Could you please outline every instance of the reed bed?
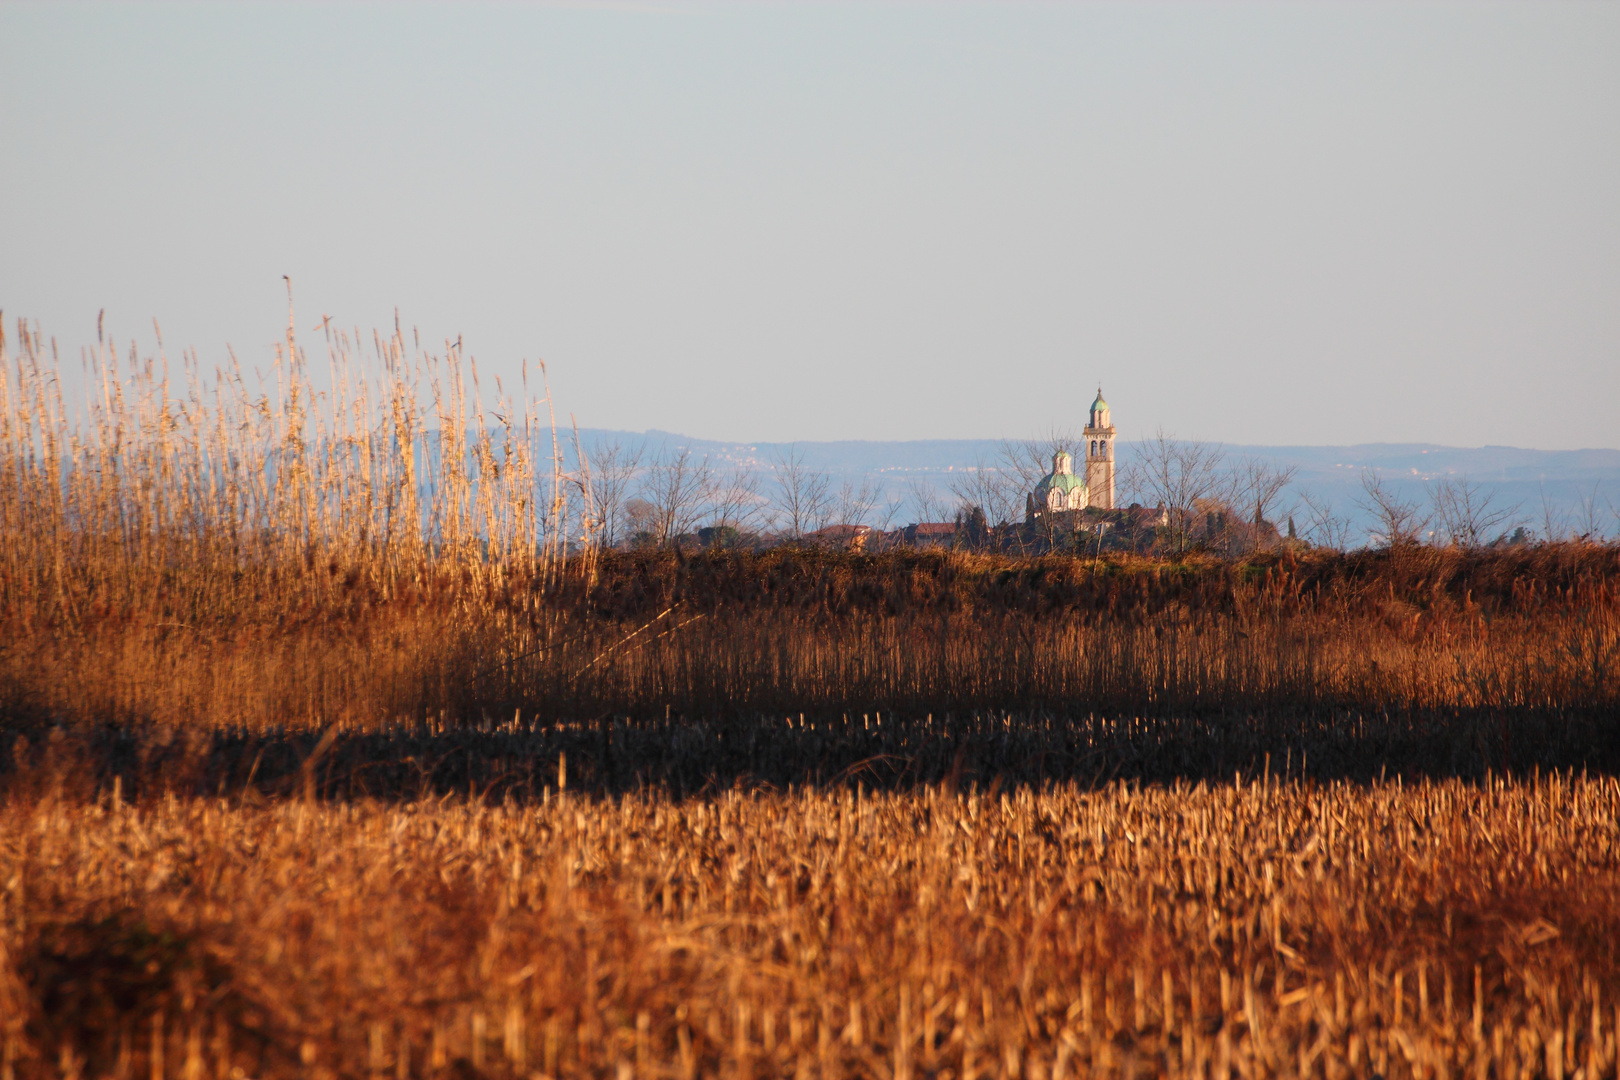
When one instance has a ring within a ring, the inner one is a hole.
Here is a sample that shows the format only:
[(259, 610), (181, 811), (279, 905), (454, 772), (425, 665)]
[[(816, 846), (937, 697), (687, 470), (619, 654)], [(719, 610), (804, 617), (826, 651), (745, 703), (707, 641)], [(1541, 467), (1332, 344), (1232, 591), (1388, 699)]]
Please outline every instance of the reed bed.
[(1291, 547), (1246, 559), (1015, 558), (946, 553), (598, 551), (587, 470), (564, 472), (548, 401), (496, 390), (490, 408), (459, 345), (426, 353), (404, 335), (326, 334), (328, 371), (314, 378), (292, 325), (266, 380), (117, 349), (103, 341), (74, 382), (36, 329), (0, 342), (0, 1077), (764, 1077), (1064, 1079), (1071, 1076), (1620, 1077), (1616, 803), (1620, 796), (1620, 550), (1579, 543), (1485, 552), (1412, 548), (1342, 555)]
[[(62, 720), (248, 727), (370, 727), (449, 716), (455, 722), (522, 715), (552, 721), (598, 717), (729, 716), (860, 709), (922, 713), (997, 709), (1070, 714), (1103, 711), (1156, 715), (1285, 709), (1552, 711), (1613, 711), (1620, 702), (1620, 610), (1615, 553), (1596, 548), (1591, 594), (1494, 611), (1480, 603), (1401, 595), (1387, 578), (1335, 585), (1346, 598), (1292, 601), (1268, 594), (1287, 566), (1261, 564), (1252, 583), (1225, 583), (1226, 569), (1206, 569), (1219, 603), (1197, 606), (1177, 594), (1094, 606), (1085, 576), (1063, 589), (1077, 597), (1010, 608), (994, 589), (996, 575), (1021, 569), (1014, 559), (967, 576), (945, 556), (823, 556), (808, 567), (765, 556), (736, 561), (719, 583), (703, 577), (708, 556), (599, 558), (594, 590), (542, 587), (525, 566), (483, 568), (504, 586), (439, 567), (388, 593), (348, 584), (342, 564), (244, 571), (237, 598), (210, 597), (203, 613), (190, 602), (188, 572), (174, 571), (151, 604), (113, 605), (100, 582), (77, 595), (7, 587), (0, 602), (11, 645), (0, 656), (0, 689), (13, 712)], [(728, 596), (737, 581), (769, 582), (773, 574), (796, 579), (810, 597)], [(828, 602), (824, 578), (834, 575), (870, 602)], [(892, 580), (900, 573), (929, 583), (931, 596), (910, 602)], [(1166, 568), (1126, 566), (1119, 576), (1152, 577)], [(1544, 585), (1531, 571), (1513, 580)]]
[[(233, 370), (206, 375), (189, 354), (170, 379), (167, 359), (98, 346), (71, 380), (39, 332), (22, 325), (12, 341), (0, 334), (0, 705), (12, 723), (181, 727), (192, 730), (372, 729), (405, 723), (478, 724), (517, 715), (544, 722), (865, 712), (1179, 716), (1278, 710), (1602, 714), (1620, 706), (1620, 548), (1576, 543), (1487, 553), (1412, 548), (1347, 556), (1288, 547), (1240, 563), (1206, 559), (1029, 559), (904, 551), (878, 556), (786, 549), (759, 553), (605, 552), (595, 548), (587, 455), (576, 474), (563, 472), (549, 402), (497, 392), (483, 405), (475, 365), (451, 342), (440, 355), (408, 348), (404, 332), (375, 336), (369, 362), (352, 334), (327, 333), (328, 365), (317, 381), (291, 327), (262, 383)], [(65, 404), (70, 382), (84, 391), (77, 411)]]

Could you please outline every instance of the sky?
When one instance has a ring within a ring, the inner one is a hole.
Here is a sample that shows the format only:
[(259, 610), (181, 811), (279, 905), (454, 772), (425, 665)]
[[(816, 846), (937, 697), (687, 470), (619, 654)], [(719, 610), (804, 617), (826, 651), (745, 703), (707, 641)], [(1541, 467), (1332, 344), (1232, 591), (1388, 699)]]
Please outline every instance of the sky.
[(513, 381), (523, 362), (546, 361), (559, 409), (584, 425), (739, 440), (999, 438), (1079, 427), (1100, 383), (1124, 439), (1153, 433), (1268, 446), (1403, 442), (1569, 449), (1620, 445), (1620, 3), (1381, 3), (572, 5), (0, 4), (0, 311), (38, 323), (69, 357), (95, 340), (98, 312), (117, 340), (195, 349), (204, 363), (268, 364), (285, 323), (289, 275), (305, 345), (318, 346), (321, 317), (368, 333), (400, 319), (430, 343), (459, 338), (483, 371)]

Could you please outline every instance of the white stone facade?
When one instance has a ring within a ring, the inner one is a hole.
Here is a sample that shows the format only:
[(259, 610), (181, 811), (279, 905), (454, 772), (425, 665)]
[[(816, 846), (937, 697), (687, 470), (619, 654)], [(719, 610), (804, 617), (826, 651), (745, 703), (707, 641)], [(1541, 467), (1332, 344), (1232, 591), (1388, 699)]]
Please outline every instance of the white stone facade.
[(1090, 506), (1106, 510), (1115, 509), (1115, 465), (1114, 442), (1117, 432), (1111, 421), (1111, 410), (1100, 389), (1090, 411), (1088, 425), (1084, 430), (1086, 457), (1086, 480)]

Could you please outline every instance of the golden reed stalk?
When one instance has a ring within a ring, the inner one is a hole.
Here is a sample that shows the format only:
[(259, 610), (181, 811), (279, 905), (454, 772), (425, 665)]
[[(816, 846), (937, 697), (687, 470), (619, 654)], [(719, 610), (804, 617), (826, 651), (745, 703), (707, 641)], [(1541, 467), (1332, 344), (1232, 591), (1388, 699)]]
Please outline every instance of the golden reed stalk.
[(326, 334), (329, 373), (314, 379), (292, 325), (266, 381), (148, 355), (97, 345), (70, 395), (52, 346), (25, 326), (0, 347), (0, 1077), (477, 1076), (1021, 1078), (1115, 1077), (1608, 1077), (1620, 1070), (1620, 851), (1613, 719), (1620, 704), (1620, 553), (1579, 543), (1503, 552), (1265, 553), (1248, 560), (1018, 559), (943, 553), (598, 553), (580, 545), (595, 513), (564, 469), (548, 400), (480, 404), (477, 370), (456, 344), (433, 356), (393, 335)]

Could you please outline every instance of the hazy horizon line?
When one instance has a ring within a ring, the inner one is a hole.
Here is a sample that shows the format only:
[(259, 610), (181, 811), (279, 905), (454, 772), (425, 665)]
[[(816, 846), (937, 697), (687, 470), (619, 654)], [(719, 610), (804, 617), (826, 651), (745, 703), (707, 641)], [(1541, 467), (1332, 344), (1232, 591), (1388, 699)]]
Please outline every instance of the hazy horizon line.
[[(578, 431), (644, 436), (664, 436), (701, 442), (738, 446), (765, 445), (783, 446), (845, 444), (879, 444), (964, 443), (1045, 441), (1043, 436), (950, 436), (894, 439), (864, 438), (734, 439), (712, 437), (656, 428), (641, 430), (611, 427), (579, 426)], [(1381, 441), (1350, 443), (1278, 443), (1240, 442), (1221, 439), (1186, 437), (1166, 432), (1166, 438), (1176, 442), (1281, 450), (1294, 449), (1348, 449), (1375, 447), (1452, 450), (1507, 450), (1548, 454), (1620, 453), (1620, 446), (1591, 446), (1559, 449), (1505, 444), (1486, 444), (1466, 446), (1418, 441)], [(1119, 442), (1139, 443), (1151, 439), (1152, 435), (1130, 438), (1120, 435)], [(1077, 427), (1072, 434), (1079, 435), (1083, 429)]]

